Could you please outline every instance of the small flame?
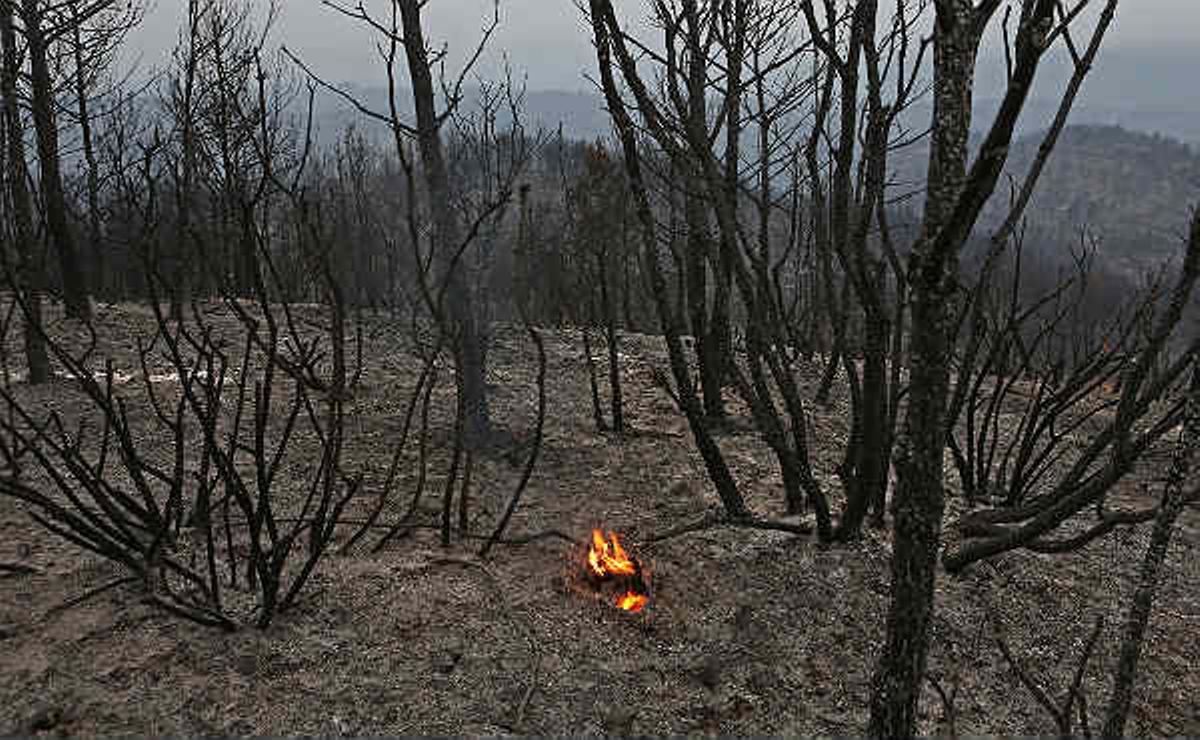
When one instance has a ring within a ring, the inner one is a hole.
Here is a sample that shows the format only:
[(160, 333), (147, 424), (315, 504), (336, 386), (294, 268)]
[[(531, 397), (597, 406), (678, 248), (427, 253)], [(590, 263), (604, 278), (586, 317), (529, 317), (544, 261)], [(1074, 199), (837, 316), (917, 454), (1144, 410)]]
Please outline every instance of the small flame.
[(609, 532), (610, 541), (606, 541), (600, 530), (594, 529), (592, 535), (592, 545), (589, 549), (588, 556), (589, 565), (594, 573), (599, 576), (604, 577), (619, 575), (634, 575), (637, 570), (636, 564), (630, 559), (620, 543), (615, 533)]
[(633, 613), (640, 612), (645, 606), (648, 600), (645, 595), (630, 591), (616, 599), (616, 606), (620, 609)]
[(599, 528), (592, 531), (592, 541), (587, 554), (588, 565), (592, 574), (600, 580), (620, 579), (624, 581), (632, 580), (632, 587), (617, 596), (614, 603), (617, 608), (632, 613), (640, 612), (648, 603), (648, 597), (644, 592), (643, 576), (640, 564), (625, 551), (615, 533), (609, 532), (607, 540)]

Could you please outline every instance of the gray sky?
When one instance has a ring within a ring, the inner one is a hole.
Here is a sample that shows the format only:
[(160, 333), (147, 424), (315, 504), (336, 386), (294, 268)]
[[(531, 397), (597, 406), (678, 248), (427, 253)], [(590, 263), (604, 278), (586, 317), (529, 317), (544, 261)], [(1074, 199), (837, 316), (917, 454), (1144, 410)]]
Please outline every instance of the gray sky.
[[(501, 25), (479, 70), (485, 77), (496, 77), (505, 54), (516, 72), (526, 74), (530, 89), (582, 90), (591, 87), (581, 76), (594, 68), (587, 30), (572, 0), (500, 0)], [(320, 0), (282, 0), (282, 13), (275, 35), (277, 42), (285, 43), (328, 79), (376, 85), (384, 79), (372, 51), (371, 38), (365, 28), (323, 6)], [(1124, 0), (1105, 48), (1113, 52), (1161, 49), (1191, 50), (1200, 69), (1200, 0)], [(430, 0), (426, 12), (429, 38), (435, 43), (448, 43), (454, 63), (473, 48), (492, 7), (492, 0)], [(180, 0), (152, 0), (157, 3), (133, 43), (142, 45), (144, 64), (157, 65), (174, 42), (184, 3)], [(390, 0), (365, 0), (367, 7), (384, 15)], [(626, 0), (624, 7), (642, 7)]]
[[(581, 90), (588, 86), (581, 73), (594, 67), (586, 28), (571, 0), (501, 0), (500, 23), (478, 72), (487, 77), (498, 76), (506, 53), (516, 74), (527, 74), (531, 89)], [(275, 38), (304, 59), (314, 70), (331, 80), (377, 85), (386, 79), (372, 47), (373, 39), (366, 27), (323, 6), (320, 0), (283, 0)], [(465, 55), (474, 49), (492, 10), (491, 0), (430, 0), (426, 13), (429, 42), (448, 45), (455, 70)], [(142, 44), (145, 65), (157, 63), (174, 43), (185, 6), (183, 0), (156, 0), (157, 5), (148, 16), (144, 28), (132, 42)], [(386, 19), (388, 0), (365, 0), (368, 9)], [(353, 5), (356, 0), (346, 0), (345, 5)]]

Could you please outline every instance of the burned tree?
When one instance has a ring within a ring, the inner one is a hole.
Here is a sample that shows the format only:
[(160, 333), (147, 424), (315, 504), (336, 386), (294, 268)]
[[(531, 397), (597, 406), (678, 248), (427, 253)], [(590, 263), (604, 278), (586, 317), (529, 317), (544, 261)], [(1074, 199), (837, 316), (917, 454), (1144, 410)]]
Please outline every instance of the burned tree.
[[(1027, 445), (1036, 445), (1025, 456), (1064, 456), (1058, 445), (1063, 434), (1095, 418), (1091, 441), (1079, 452), (1063, 460), (1060, 473), (1042, 465), (1033, 469), (1036, 479), (1016, 477), (1007, 485), (1024, 487), (1009, 494), (1007, 504), (971, 512), (958, 523), (965, 537), (959, 546), (944, 553), (943, 562), (952, 573), (986, 557), (1021, 548), (1042, 552), (1064, 552), (1077, 549), (1120, 526), (1149, 521), (1157, 516), (1157, 508), (1138, 512), (1108, 511), (1105, 504), (1108, 495), (1157, 441), (1184, 421), (1187, 402), (1172, 395), (1200, 349), (1200, 340), (1192, 340), (1173, 358), (1166, 357), (1170, 340), (1176, 338), (1184, 310), (1200, 277), (1200, 220), (1194, 217), (1180, 272), (1163, 305), (1156, 310), (1154, 292), (1141, 301), (1131, 319), (1115, 329), (1120, 356), (1099, 351), (1055, 383), (1051, 375), (1040, 380), (1026, 411), (1026, 427), (1039, 435), (1049, 432), (1046, 442), (1035, 436)], [(1083, 533), (1059, 538), (1053, 536), (1065, 522), (1096, 506), (1097, 521)], [(1088, 409), (1084, 405), (1109, 379), (1120, 377), (1120, 391), (1116, 398)], [(1146, 339), (1138, 342), (1134, 334), (1140, 322), (1153, 326)], [(1057, 432), (1053, 423), (1061, 417)]]
[[(86, 10), (69, 18), (62, 17), (63, 5), (53, 6), (40, 0), (22, 0), (18, 15), (23, 25), (22, 33), (27, 43), (30, 73), (30, 97), (36, 136), (41, 188), (45, 206), (47, 229), (58, 257), (64, 302), (69, 316), (87, 321), (92, 317), (91, 296), (84, 266), (81, 261), (69, 217), (62, 172), (62, 156), (59, 145), (58, 120), (50, 58), (53, 44), (87, 18), (105, 9), (111, 2), (90, 3)], [(73, 9), (76, 2), (68, 2), (65, 7)], [(7, 6), (16, 0), (5, 0)]]
[[(885, 196), (889, 152), (905, 139), (897, 133), (897, 118), (909, 105), (919, 78), (928, 42), (917, 43), (911, 38), (917, 12), (900, 3), (881, 41), (877, 3), (863, 1), (854, 6), (844, 44), (839, 41), (839, 22), (830, 4), (819, 21), (811, 3), (801, 4), (812, 43), (820, 50), (825, 69), (813, 77), (819, 88), (812, 127), (804, 146), (818, 252), (821, 256), (825, 296), (835, 336), (819, 396), (826, 392), (839, 364), (845, 369), (852, 406), (851, 432), (839, 473), (848, 500), (836, 534), (842, 541), (856, 537), (869, 508), (874, 526), (882, 526), (901, 387), (900, 372), (907, 287), (906, 270), (892, 238)], [(847, 346), (847, 310), (855, 307), (842, 302), (850, 294), (862, 314), (862, 376)], [(826, 179), (818, 162), (821, 140), (831, 141), (832, 174)], [(835, 257), (849, 291), (837, 291), (831, 263)], [(884, 87), (895, 85), (896, 93), (885, 101)]]
[(164, 106), (171, 114), (180, 145), (172, 150), (179, 152), (179, 158), (171, 168), (174, 196), (176, 232), (173, 245), (155, 258), (154, 266), (168, 274), (170, 314), (177, 321), (183, 321), (184, 306), (191, 301), (193, 291), (201, 275), (195, 275), (193, 218), (195, 209), (198, 174), (198, 126), (199, 112), (198, 71), (202, 55), (201, 24), (204, 5), (198, 0), (188, 0), (187, 14), (182, 36), (172, 53), (172, 71), (163, 94)]
[[(346, 403), (352, 378), (335, 289), (328, 297), (334, 316), (324, 333), (301, 330), (289, 306), (271, 303), (274, 285), (259, 284), (253, 303), (241, 301), (233, 292), (222, 292), (223, 310), (206, 310), (193, 301), (186, 322), (171, 320), (162, 304), (165, 283), (153, 268), (157, 241), (166, 238), (164, 180), (170, 165), (162, 150), (170, 144), (155, 133), (148, 135), (114, 172), (115, 187), (140, 220), (133, 245), (145, 262), (154, 330), (150, 336), (138, 336), (137, 368), (120, 368), (112, 358), (97, 357), (95, 329), (83, 347), (45, 336), (52, 355), (76, 385), (88, 412), (76, 420), (24, 404), (8, 389), (0, 390), (0, 398), (9, 412), (0, 423), (48, 483), (44, 485), (12, 466), (0, 472), (0, 493), (26, 503), (33, 518), (49, 531), (122, 567), (127, 573), (104, 588), (133, 584), (151, 604), (200, 624), (231, 630), (248, 621), (263, 629), (294, 603), (329, 547), (344, 511), (362, 480), (342, 468)], [(291, 157), (260, 163), (273, 186), (295, 191), (307, 158), (307, 145)], [(286, 460), (308, 459), (317, 460), (303, 490), (285, 496), (279, 473)], [(249, 610), (231, 594), (244, 585), (257, 596)], [(256, 230), (267, 282), (274, 279), (260, 231)], [(138, 416), (148, 417), (149, 436), (136, 427)], [(197, 260), (211, 259), (216, 251), (206, 251)]]
[[(515, 160), (495, 198), (484, 204), (482, 215), (463, 225), (453, 209), (454, 196), (447, 164), (444, 136), (445, 125), (458, 113), (462, 102), (464, 81), (473, 70), (499, 22), (498, 6), (484, 29), (481, 39), (455, 79), (439, 81), (447, 99), (440, 110), (437, 104), (435, 70), (441, 56), (432, 54), (427, 44), (422, 19), (424, 4), (415, 0), (392, 0), (388, 21), (374, 17), (362, 4), (352, 7), (326, 0), (325, 6), (362, 23), (380, 36), (383, 61), (388, 80), (388, 111), (376, 112), (344, 92), (325, 83), (293, 55), (292, 59), (323, 87), (353, 104), (360, 112), (388, 127), (405, 170), (413, 165), (409, 144), (414, 141), (429, 214), (430, 254), (437, 269), (432, 284), (445, 287), (431, 292), (423, 290), (427, 310), (440, 322), (445, 321), (455, 359), (457, 384), (464, 415), (464, 442), (471, 450), (487, 447), (491, 434), (485, 373), (487, 335), (481, 307), (470, 289), (462, 264), (466, 249), (477, 239), (481, 227), (493, 212), (502, 209), (513, 196), (512, 175), (521, 168)], [(415, 123), (402, 121), (396, 93), (397, 65), (402, 54), (411, 86)]]
[[(617, 284), (615, 274), (618, 262), (625, 259), (626, 244), (625, 223), (627, 195), (623, 179), (617, 172), (618, 163), (600, 142), (584, 149), (583, 169), (576, 181), (566, 192), (568, 218), (572, 232), (571, 239), (576, 259), (577, 285), (586, 307), (581, 322), (584, 355), (589, 372), (594, 417), (598, 429), (608, 429), (601, 406), (596, 364), (591, 341), (591, 328), (598, 324), (603, 328), (608, 370), (607, 381), (610, 397), (611, 429), (622, 434), (625, 429), (619, 359)], [(614, 230), (620, 236), (613, 238)]]
[[(748, 60), (755, 55), (774, 62), (761, 68), (759, 75), (772, 74), (786, 81), (791, 78), (797, 55), (778, 45), (787, 42), (788, 15), (784, 8), (754, 8), (743, 2), (704, 7), (690, 1), (654, 6), (666, 51), (652, 55), (649, 63), (666, 77), (665, 93), (657, 97), (647, 84), (625, 26), (609, 2), (592, 2), (589, 7), (604, 94), (622, 141), (627, 175), (633, 192), (651, 284), (669, 351), (672, 371), (680, 402), (719, 496), (731, 517), (746, 516), (744, 503), (710, 430), (708, 415), (694, 386), (680, 335), (682, 321), (669, 299), (657, 252), (664, 239), (653, 211), (647, 174), (652, 175), (654, 156), (638, 139), (635, 129), (642, 128), (673, 168), (689, 167), (716, 225), (715, 237), (707, 242), (706, 265), (718, 275), (728, 266), (736, 292), (747, 309), (745, 369), (725, 360), (723, 369), (750, 409), (761, 433), (779, 461), (785, 485), (786, 511), (799, 514), (806, 501), (814, 507), (822, 537), (832, 536), (827, 503), (809, 463), (805, 405), (786, 359), (789, 336), (780, 319), (783, 314), (771, 281), (771, 240), (745, 243), (746, 226), (740, 216), (742, 161), (738, 152), (746, 132), (744, 105), (755, 82)], [(708, 93), (722, 95), (717, 121), (709, 122), (689, 106), (688, 100), (703, 100)], [(721, 82), (715, 85), (689, 65), (720, 69)], [(714, 141), (724, 132), (724, 150), (717, 149)], [(698, 301), (705, 296), (694, 290), (688, 300)], [(617, 75), (631, 98), (623, 98)], [(688, 247), (697, 247), (706, 240), (693, 240)], [(690, 310), (698, 319), (698, 302)], [(698, 234), (699, 223), (688, 225)]]
[[(472, 248), (483, 263), (489, 258), (487, 246), (516, 191), (516, 181), (541, 139), (527, 136), (521, 124), (522, 93), (508, 80), (482, 90), (479, 116), (471, 117), (464, 108), (464, 82), (474, 69), (499, 22), (498, 5), (482, 32), (481, 39), (456, 77), (434, 81), (442, 57), (427, 48), (422, 18), (424, 4), (411, 0), (393, 0), (386, 21), (376, 17), (360, 4), (352, 8), (328, 1), (325, 6), (364, 25), (378, 35), (380, 53), (388, 82), (385, 112), (374, 110), (347, 92), (325, 82), (288, 49), (284, 51), (315, 84), (353, 105), (361, 114), (384, 125), (390, 135), (404, 184), (399, 198), (404, 224), (403, 238), (412, 254), (419, 320), (431, 323), (436, 334), (444, 337), (454, 359), (457, 398), (453, 449), (444, 487), (441, 529), (443, 545), (450, 543), (452, 500), (459, 480), (459, 525), (465, 530), (468, 519), (469, 495), (474, 457), (495, 443), (488, 409), (486, 377), (487, 307), (472, 285), (467, 266)], [(450, 157), (452, 144), (474, 154), (478, 178), (459, 189), (452, 177)], [(406, 67), (412, 88), (415, 123), (404, 120), (396, 82), (402, 64)], [(510, 130), (501, 132), (495, 122), (502, 105), (513, 121)], [(445, 98), (440, 108), (434, 89), (437, 82)], [(404, 528), (398, 523), (388, 538)]]
[[(897, 419), (900, 300), (886, 307), (884, 271), (909, 292), (907, 408), (896, 448), (897, 488), (892, 509), (895, 535), (888, 640), (874, 681), (869, 732), (876, 735), (905, 736), (914, 732), (918, 692), (922, 684), (943, 511), (943, 455), (950, 383), (950, 357), (955, 341), (959, 256), (1000, 176), (1020, 113), (1047, 48), (1060, 41), (1077, 56), (1071, 32), (1087, 0), (1062, 11), (1054, 0), (1022, 2), (1010, 40), (1007, 90), (975, 160), (969, 162), (967, 141), (972, 122), (972, 88), (980, 41), (999, 10), (1000, 0), (940, 0), (934, 4), (933, 61), (934, 110), (922, 227), (905, 265), (889, 243), (883, 193), (893, 108), (905, 105), (919, 62), (897, 77), (899, 95), (886, 103), (881, 94), (885, 58), (903, 67), (909, 54), (921, 55), (907, 43), (908, 15), (902, 2), (888, 46), (877, 42), (877, 0), (860, 0), (838, 15), (829, 3), (823, 26), (811, 1), (793, 4), (807, 25), (808, 43), (832, 69), (811, 94), (818, 116), (831, 115), (829, 97), (837, 91), (839, 144), (833, 150), (833, 180), (817, 191), (821, 217), (816, 219), (864, 314), (870, 336), (856, 418), (861, 430), (845, 469), (849, 500), (842, 534), (849, 535), (870, 505), (880, 512), (893, 419)], [(754, 81), (740, 76), (756, 23), (780, 18), (747, 3), (656, 3), (653, 7), (664, 38), (663, 51), (632, 51), (628, 33), (610, 2), (594, 0), (589, 5), (603, 85), (609, 109), (622, 134), (631, 182), (638, 188), (638, 127), (668, 155), (685, 157), (698, 169), (716, 225), (721, 258), (731, 260), (735, 288), (747, 308), (748, 378), (733, 377), (759, 427), (780, 458), (786, 488), (808, 479), (803, 438), (788, 441), (766, 379), (772, 378), (798, 436), (803, 428), (803, 405), (775, 347), (785, 344), (772, 294), (762, 289), (765, 259), (738, 249), (744, 240), (738, 206), (712, 144), (718, 131), (726, 134), (725, 154), (737, 146), (746, 86)], [(739, 499), (716, 446), (706, 433), (668, 302), (659, 303), (675, 376), (698, 445), (724, 503), (736, 507)], [(715, 131), (685, 104), (688, 62), (707, 53), (709, 35), (719, 40), (712, 94), (719, 100)], [(653, 215), (645, 198), (639, 207), (650, 267), (656, 243)], [(1099, 47), (1116, 2), (1107, 3), (1088, 48)], [(657, 66), (666, 92), (656, 98), (641, 67)], [(862, 153), (856, 153), (857, 110), (866, 95)], [(881, 230), (879, 251), (865, 249), (871, 227)], [(1080, 79), (1069, 84), (1063, 107), (1069, 109)], [(818, 523), (825, 537), (832, 532), (818, 505)], [(629, 95), (639, 120), (633, 120), (622, 93)], [(867, 75), (865, 91), (860, 92), (859, 73)], [(810, 499), (823, 503), (823, 495), (810, 490)], [(891, 354), (891, 377), (884, 373)]]
[[(925, 206), (920, 234), (907, 267), (912, 297), (907, 408), (896, 463), (898, 483), (895, 497), (891, 600), (887, 622), (887, 641), (873, 684), (869, 733), (879, 736), (909, 736), (915, 731), (917, 704), (925, 670), (929, 628), (933, 613), (933, 587), (944, 511), (943, 456), (950, 370), (947, 360), (952, 345), (959, 255), (1000, 176), (1017, 122), (1045, 53), (1052, 43), (1069, 37), (1070, 27), (1086, 0), (1060, 19), (1055, 16), (1061, 5), (1053, 0), (1031, 0), (1021, 5), (1009, 59), (1007, 89), (974, 162), (968, 162), (967, 138), (972, 126), (973, 79), (981, 37), (1001, 6), (999, 0), (935, 0), (933, 75), (934, 107)], [(1111, 0), (1093, 33), (1093, 43), (1099, 45), (1116, 2)], [(1070, 89), (1063, 100), (1072, 100)]]
[(4, 256), (6, 277), (22, 300), (25, 315), (24, 344), (30, 384), (45, 383), (49, 378), (49, 361), (42, 337), (42, 296), (44, 276), (39, 251), (35, 245), (35, 229), (27, 177), (25, 146), (25, 131), (19, 106), (18, 84), (21, 72), (20, 57), (14, 25), (14, 3), (0, 2), (0, 45), (4, 57), (0, 61), (0, 95), (3, 99), (4, 179), (8, 210), (11, 214), (11, 236), (15, 243), (16, 264), (9, 263), (7, 249)]
[(94, 278), (92, 287), (101, 297), (109, 292), (110, 271), (107, 259), (101, 198), (101, 175), (96, 131), (98, 122), (105, 113), (104, 108), (106, 93), (121, 93), (118, 85), (106, 84), (105, 75), (112, 68), (116, 55), (125, 42), (126, 36), (140, 24), (145, 8), (141, 3), (104, 2), (102, 8), (82, 7), (82, 3), (69, 3), (64, 15), (71, 29), (64, 42), (73, 63), (71, 86), (75, 104), (73, 116), (78, 127), (83, 157), (86, 201), (86, 258)]

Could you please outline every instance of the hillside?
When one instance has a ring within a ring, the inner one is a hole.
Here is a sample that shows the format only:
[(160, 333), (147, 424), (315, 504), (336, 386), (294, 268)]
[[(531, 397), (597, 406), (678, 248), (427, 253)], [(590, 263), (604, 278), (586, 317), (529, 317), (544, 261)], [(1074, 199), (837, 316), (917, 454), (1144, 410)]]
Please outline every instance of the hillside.
[[(855, 735), (864, 729), (871, 671), (881, 648), (889, 581), (890, 536), (873, 530), (853, 546), (821, 547), (812, 536), (718, 527), (665, 535), (704, 516), (717, 503), (683, 421), (651, 375), (666, 362), (660, 338), (624, 334), (621, 361), (631, 433), (622, 439), (593, 428), (578, 331), (545, 330), (550, 408), (540, 462), (508, 535), (525, 544), (502, 546), (489, 561), (474, 560), (475, 539), (440, 548), (432, 531), (418, 530), (374, 554), (363, 547), (323, 560), (301, 604), (267, 629), (224, 633), (185, 623), (139, 602), (137, 590), (106, 588), (121, 572), (38, 528), (12, 498), (0, 497), (0, 561), (19, 562), (26, 570), (0, 576), (0, 734), (131, 735), (493, 735), (512, 732), (540, 735)], [(918, 729), (923, 734), (1037, 734), (1052, 731), (1052, 721), (1016, 681), (985, 628), (993, 617), (1004, 623), (1012, 650), (1046, 690), (1060, 697), (1095, 617), (1107, 615), (1103, 636), (1083, 680), (1093, 721), (1110, 689), (1123, 615), (1149, 530), (1112, 534), (1081, 553), (1055, 558), (1016, 552), (939, 582), (929, 673), (948, 691), (957, 684), (955, 725), (933, 690), (924, 691)], [(1200, 512), (1190, 511), (1171, 549), (1146, 642), (1129, 733), (1136, 735), (1200, 734), (1196, 574)], [(355, 518), (370, 508), (386, 468), (418, 366), (405, 332), (386, 316), (368, 317), (365, 374), (353, 400), (346, 455), (368, 478), (350, 513)], [(563, 539), (585, 540), (592, 526), (617, 531), (650, 571), (651, 604), (637, 616), (617, 611), (586, 586), (583, 551)], [(491, 357), (495, 412), (504, 430), (523, 437), (532, 426), (535, 355), (519, 327), (498, 326)], [(719, 439), (753, 509), (767, 517), (779, 509), (780, 472), (758, 436), (747, 429), (747, 408), (730, 398), (739, 422)], [(139, 372), (132, 338), (154, 332), (148, 308), (123, 305), (105, 307), (95, 349), (125, 371)], [(844, 388), (831, 408), (813, 407), (814, 465), (823, 485), (834, 491), (846, 428)], [(489, 456), (477, 465), (479, 534), (489, 531), (519, 472), (507, 461)], [(63, 380), (37, 389), (15, 380), (7, 389), (28, 408), (49, 408), (71, 419), (85, 408), (76, 386)], [(436, 392), (430, 442), (431, 491), (441, 491), (448, 454), (453, 392), (445, 382)], [(279, 507), (298, 505), (312, 467), (300, 458), (281, 467)], [(152, 420), (133, 383), (118, 390), (141, 426)], [(49, 330), (64, 340), (89, 341), (55, 313)], [(401, 499), (415, 486), (415, 451), (404, 458)], [(208, 315), (226, 333), (237, 329), (216, 305)], [(803, 390), (811, 395), (820, 368), (803, 367)], [(436, 522), (438, 502), (429, 500), (420, 517)], [(21, 338), (10, 335), (8, 349), (16, 367)], [(951, 499), (947, 524), (964, 511), (959, 499)], [(385, 515), (390, 523), (403, 507), (397, 502)]]
[[(1171, 138), (1129, 131), (1115, 126), (1071, 126), (1065, 129), (1040, 179), (1028, 212), (1033, 240), (1054, 249), (1078, 243), (1079, 230), (1085, 228), (1099, 239), (1099, 254), (1108, 269), (1129, 274), (1137, 272), (1178, 255), (1179, 236), (1186, 223), (1190, 208), (1200, 199), (1200, 152)], [(1022, 137), (1012, 148), (1006, 173), (1016, 178), (1023, 176), (1036, 156), (1040, 135)], [(1004, 217), (1008, 202), (1008, 192), (999, 188), (982, 215), (981, 225), (996, 225)]]
[[(1132, 131), (1116, 126), (1071, 125), (1065, 128), (1043, 171), (1027, 211), (1026, 246), (1066, 260), (1069, 248), (1079, 246), (1081, 230), (1096, 238), (1100, 263), (1105, 270), (1132, 278), (1178, 256), (1180, 240), (1192, 207), (1200, 200), (1200, 150), (1172, 138)], [(1002, 181), (985, 208), (977, 226), (977, 233), (989, 234), (1007, 214), (1011, 188), (1018, 186), (1037, 154), (1042, 132), (1020, 136), (1011, 148)], [(921, 186), (927, 164), (927, 145), (924, 141), (892, 155), (892, 177), (897, 186), (910, 191)], [(982, 137), (977, 132), (972, 138), (972, 146), (978, 148)]]
[[(1082, 227), (1099, 239), (1100, 256), (1106, 269), (1132, 277), (1177, 255), (1178, 237), (1191, 207), (1200, 199), (1200, 148), (1171, 137), (1117, 126), (1088, 123), (1066, 126), (1043, 174), (1027, 213), (1029, 244), (1044, 251), (1065, 256), (1067, 247), (1078, 245)], [(601, 100), (592, 94), (551, 91), (528, 91), (523, 101), (526, 126), (554, 131), (560, 126), (568, 138), (587, 140), (608, 135), (610, 125)], [(1033, 100), (1022, 119), (1021, 134), (1011, 149), (1005, 176), (1020, 179), (1034, 160), (1042, 133), (1034, 128), (1051, 120), (1055, 107), (1044, 100)], [(317, 122), (322, 140), (329, 142), (350, 124), (381, 138), (384, 131), (343, 102), (325, 96), (317, 108)], [(922, 183), (927, 163), (927, 145), (924, 141), (892, 154), (893, 179), (906, 191)], [(1159, 119), (1116, 114), (1116, 110), (1083, 105), (1071, 114), (1074, 121), (1127, 120), (1153, 127)], [(979, 227), (982, 233), (1001, 222), (1008, 202), (1007, 180), (1003, 180), (981, 217)], [(347, 89), (374, 110), (387, 109), (382, 88), (352, 86)], [(906, 124), (917, 130), (927, 124), (932, 109), (920, 103), (906, 115)], [(989, 121), (998, 101), (981, 98), (976, 107), (976, 123)], [(411, 104), (406, 92), (399, 97), (403, 107)], [(469, 113), (474, 93), (469, 93), (464, 110)], [(508, 123), (507, 111), (500, 112), (500, 125)], [(978, 132), (972, 140), (976, 147), (981, 139)], [(1164, 126), (1174, 134), (1185, 130)]]

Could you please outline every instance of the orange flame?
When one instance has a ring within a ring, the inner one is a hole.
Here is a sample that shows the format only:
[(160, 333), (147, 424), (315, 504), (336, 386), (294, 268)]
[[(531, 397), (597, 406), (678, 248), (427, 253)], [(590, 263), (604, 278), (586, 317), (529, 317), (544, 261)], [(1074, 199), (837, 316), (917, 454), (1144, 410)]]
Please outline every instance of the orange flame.
[(593, 572), (599, 576), (604, 577), (619, 575), (632, 575), (636, 573), (636, 565), (628, 556), (614, 533), (609, 532), (610, 542), (605, 540), (600, 530), (594, 528), (592, 536), (592, 543), (588, 553), (588, 561)]
[(646, 596), (629, 591), (616, 600), (616, 606), (620, 609), (634, 613), (641, 611), (646, 605), (648, 600)]
[[(594, 529), (592, 533), (592, 541), (587, 557), (590, 570), (597, 577), (603, 580), (632, 577), (641, 584), (641, 572), (639, 564), (627, 554), (615, 533), (610, 532), (607, 540), (599, 529)], [(648, 596), (634, 589), (630, 589), (616, 597), (614, 603), (617, 608), (634, 613), (641, 611), (648, 604)]]

